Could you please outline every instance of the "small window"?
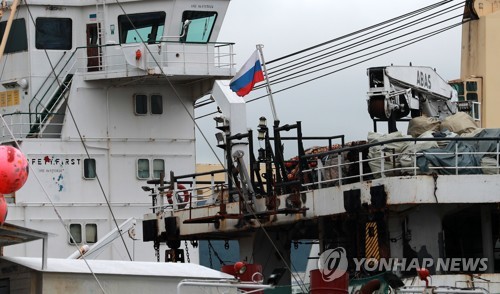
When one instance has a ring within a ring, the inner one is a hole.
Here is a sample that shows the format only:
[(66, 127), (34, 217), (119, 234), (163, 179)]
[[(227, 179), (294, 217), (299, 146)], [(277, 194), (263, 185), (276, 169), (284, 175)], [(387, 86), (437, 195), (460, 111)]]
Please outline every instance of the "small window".
[(137, 170), (137, 177), (140, 179), (146, 179), (150, 177), (149, 159), (138, 159)]
[(469, 91), (477, 91), (477, 82), (473, 81), (467, 81), (466, 84), (466, 90)]
[(478, 94), (476, 93), (467, 93), (466, 96), (467, 101), (478, 101)]
[(147, 95), (137, 94), (135, 96), (134, 94), (135, 106), (135, 114), (140, 115), (146, 115), (148, 111), (148, 108)]
[(144, 13), (121, 15), (118, 18), (120, 44), (127, 43), (136, 43), (143, 42), (154, 43), (160, 41), (163, 35), (166, 13), (164, 12), (152, 12), (150, 13)]
[[(24, 19), (15, 19), (13, 22), (4, 52), (7, 53), (13, 53), (23, 51), (27, 51), (28, 49), (27, 35), (25, 21)], [(2, 21), (4, 22), (0, 22), (0, 36), (3, 36), (7, 21)]]
[(151, 94), (151, 113), (154, 114), (161, 114), (163, 113), (163, 109), (162, 96), (157, 94), (153, 94), (152, 96)]
[(458, 95), (464, 95), (464, 86), (463, 82), (460, 82), (456, 83), (452, 83), (451, 86), (457, 91)]
[(80, 243), (82, 242), (82, 228), (80, 224), (70, 224), (69, 229), (70, 233), (73, 238), (73, 241), (70, 236), (69, 240), (69, 243), (72, 244), (73, 242)]
[(96, 243), (97, 241), (97, 224), (87, 224), (85, 225), (86, 243)]
[(191, 21), (188, 27), (187, 31), (181, 39), (182, 42), (189, 42), (206, 43), (208, 42), (213, 29), (217, 14), (216, 12), (202, 11), (183, 11), (182, 21), (184, 24), (187, 19)]
[(45, 18), (41, 17), (36, 19), (36, 32), (35, 41), (37, 49), (62, 50), (70, 50), (72, 47), (72, 20), (69, 18)]
[(160, 173), (163, 172), (164, 174), (165, 170), (165, 166), (164, 161), (163, 159), (154, 159), (153, 162), (153, 174), (154, 178), (159, 179), (160, 177)]
[(96, 178), (96, 163), (95, 159), (89, 158), (91, 159), (88, 158), (84, 159), (84, 178), (87, 179), (92, 179)]

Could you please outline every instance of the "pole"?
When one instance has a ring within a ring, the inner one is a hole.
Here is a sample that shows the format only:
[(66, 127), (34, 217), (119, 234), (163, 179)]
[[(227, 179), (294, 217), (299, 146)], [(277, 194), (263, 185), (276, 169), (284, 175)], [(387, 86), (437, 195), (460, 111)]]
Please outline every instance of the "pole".
[(278, 116), (277, 115), (271, 90), (269, 81), (265, 62), (262, 49), (265, 46), (261, 44), (257, 44), (259, 45), (256, 45), (258, 52), (259, 50), (260, 57), (262, 64), (265, 79), (266, 83), (266, 88), (269, 98), (271, 108), (274, 121), (279, 122)]
[(13, 4), (11, 6), (11, 10), (6, 26), (2, 40), (0, 44), (0, 60), (3, 56), (7, 41), (15, 14), (19, 3), (19, 0), (15, 0)]

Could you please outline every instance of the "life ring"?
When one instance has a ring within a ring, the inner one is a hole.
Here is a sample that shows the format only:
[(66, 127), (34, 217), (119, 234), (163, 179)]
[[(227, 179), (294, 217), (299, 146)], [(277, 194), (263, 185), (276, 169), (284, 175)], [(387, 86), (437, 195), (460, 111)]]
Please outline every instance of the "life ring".
[[(190, 195), (185, 186), (181, 184), (178, 184), (177, 186), (178, 190), (184, 190), (180, 192), (183, 194), (183, 199), (182, 203), (188, 203), (190, 200)], [(173, 197), (173, 192), (174, 191), (170, 190), (166, 193), (168, 203), (171, 204), (173, 204), (172, 195)]]

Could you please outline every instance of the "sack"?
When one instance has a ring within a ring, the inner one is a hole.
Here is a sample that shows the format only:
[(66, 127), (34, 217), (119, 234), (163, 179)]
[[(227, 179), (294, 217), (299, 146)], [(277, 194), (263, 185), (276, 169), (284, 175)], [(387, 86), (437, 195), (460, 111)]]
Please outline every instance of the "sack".
[(476, 124), (471, 116), (464, 112), (457, 112), (456, 114), (446, 117), (441, 123), (441, 131), (447, 130), (459, 134), (468, 133), (472, 132), (478, 128)]
[(421, 117), (416, 117), (411, 119), (408, 126), (407, 134), (412, 136), (413, 137), (419, 137), (424, 133), (428, 131), (439, 131), (441, 122), (436, 118), (432, 117), (420, 116)]

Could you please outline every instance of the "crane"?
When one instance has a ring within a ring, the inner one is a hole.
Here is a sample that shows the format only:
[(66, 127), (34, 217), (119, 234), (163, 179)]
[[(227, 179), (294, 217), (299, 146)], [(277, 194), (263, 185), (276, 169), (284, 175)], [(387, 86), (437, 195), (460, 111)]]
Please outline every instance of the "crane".
[(396, 122), (408, 116), (415, 117), (423, 114), (429, 117), (435, 117), (441, 120), (457, 112), (457, 105), (452, 101), (457, 101), (458, 97), (457, 91), (438, 75), (435, 70), (429, 67), (417, 66), (386, 66), (368, 68), (367, 72), (369, 79), (368, 104), (368, 111), (372, 119), (378, 119), (384, 121), (388, 121), (389, 128), (389, 132), (397, 131)]

